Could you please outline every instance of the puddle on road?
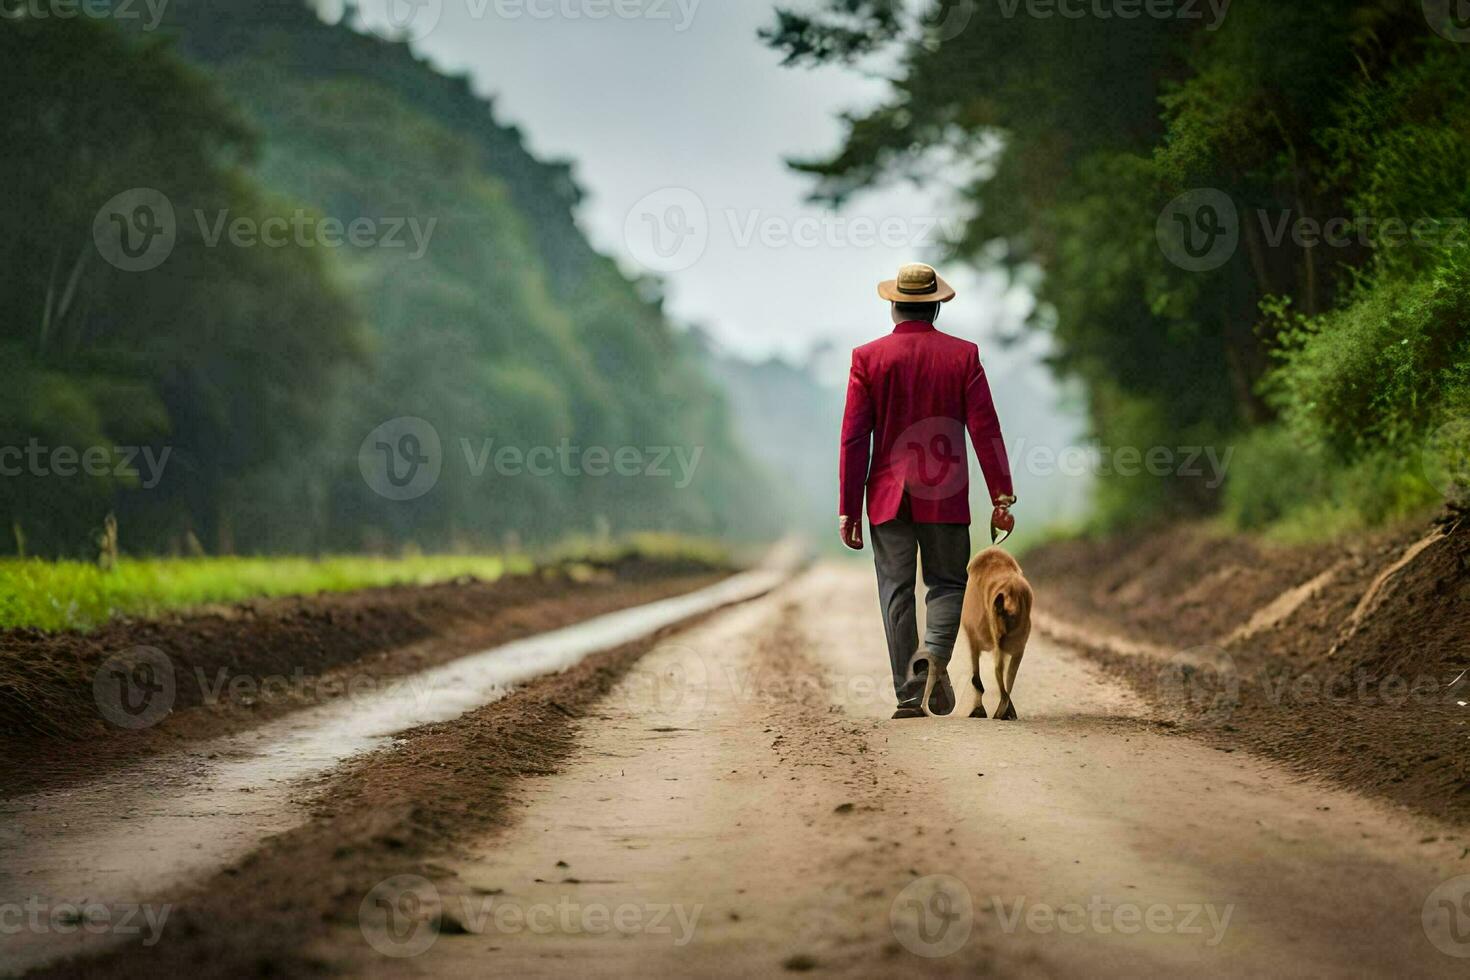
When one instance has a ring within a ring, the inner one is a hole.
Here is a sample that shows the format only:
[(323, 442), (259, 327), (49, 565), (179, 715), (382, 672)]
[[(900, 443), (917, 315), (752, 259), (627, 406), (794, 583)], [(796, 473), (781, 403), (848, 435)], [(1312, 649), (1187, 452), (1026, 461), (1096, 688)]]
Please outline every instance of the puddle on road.
[[(575, 665), (588, 655), (637, 640), (703, 612), (759, 596), (780, 584), (784, 571), (747, 572), (700, 591), (617, 612), (490, 649), (402, 679), (367, 696), (351, 697), (295, 713), (249, 732), (197, 744), (188, 749), (144, 761), (80, 787), (44, 792), (0, 802), (0, 909), (18, 905), (29, 923), (35, 908), (42, 923), (59, 904), (93, 903), (118, 909), (163, 895), (166, 890), (239, 860), (266, 837), (303, 823), (301, 780), (324, 773), (345, 760), (388, 745), (394, 735), (417, 726), (450, 720), (499, 698), (519, 684)], [(0, 932), (0, 972), (9, 974), (119, 937), (73, 925), (69, 932), (45, 924)]]

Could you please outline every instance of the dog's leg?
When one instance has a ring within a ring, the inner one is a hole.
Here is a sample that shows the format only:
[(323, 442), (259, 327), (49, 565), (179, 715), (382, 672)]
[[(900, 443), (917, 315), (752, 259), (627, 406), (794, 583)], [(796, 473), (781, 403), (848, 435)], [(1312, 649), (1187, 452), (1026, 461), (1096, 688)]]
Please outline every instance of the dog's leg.
[(971, 639), (967, 637), (972, 666), (972, 686), (975, 692), (975, 703), (969, 715), (970, 718), (987, 718), (982, 698), (984, 689), (979, 672), (981, 651), (978, 644)]
[(1003, 682), (1002, 707), (998, 708), (996, 717), (1000, 720), (1018, 720), (1018, 716), (1013, 703), (1012, 696), (1015, 679), (1018, 672), (1022, 654), (1019, 652), (1005, 655), (1005, 678)]
[(994, 716), (996, 720), (1009, 720), (1009, 715), (1011, 711), (1010, 692), (1007, 682), (1007, 672), (1008, 656), (998, 647), (995, 652), (995, 667), (996, 681), (1000, 696)]

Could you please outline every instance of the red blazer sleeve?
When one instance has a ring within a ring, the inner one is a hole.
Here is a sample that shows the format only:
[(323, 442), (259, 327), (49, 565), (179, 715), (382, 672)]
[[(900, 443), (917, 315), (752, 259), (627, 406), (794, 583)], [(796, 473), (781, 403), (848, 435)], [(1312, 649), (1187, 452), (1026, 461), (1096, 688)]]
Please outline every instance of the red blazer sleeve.
[(839, 460), (839, 515), (862, 521), (864, 494), (870, 462), (872, 436), (874, 429), (874, 407), (858, 353), (854, 350), (848, 386), (846, 404), (841, 434), (841, 444)]
[(1013, 496), (1013, 490), (1008, 458), (1002, 432), (984, 370), (976, 349), (971, 352), (971, 360), (966, 388), (965, 401), (967, 427), (993, 502), (1001, 496)]

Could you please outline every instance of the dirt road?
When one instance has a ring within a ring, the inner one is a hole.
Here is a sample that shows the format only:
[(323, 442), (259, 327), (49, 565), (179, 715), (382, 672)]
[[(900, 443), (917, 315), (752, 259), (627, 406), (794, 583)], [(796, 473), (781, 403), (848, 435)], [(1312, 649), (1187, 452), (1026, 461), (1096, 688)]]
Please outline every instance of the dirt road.
[(871, 976), (908, 968), (936, 975), (1266, 974), (1271, 975), (1463, 975), (1470, 949), (1465, 880), (1441, 884), (1470, 871), (1454, 834), (1322, 785), (1302, 782), (1270, 764), (1172, 735), (1139, 700), (1060, 647), (1037, 641), (1027, 656), (1018, 688), (1019, 724), (953, 719), (890, 722), (881, 635), (866, 568), (822, 567), (763, 600), (729, 611), (646, 657), (584, 726), (580, 752), (568, 769), (525, 784), (508, 827), (434, 863), (434, 874), (389, 879), (364, 898), (360, 922), (339, 929), (316, 950), (321, 959), (364, 975), (759, 974), (784, 969)]
[[(214, 877), (196, 875), (196, 891), (153, 896), (180, 904), (172, 920), (158, 923), (156, 942), (50, 968), (52, 975), (130, 976), (153, 969), (211, 975), (321, 971), (354, 976), (770, 975), (776, 973), (1068, 976), (1139, 975), (1463, 976), (1470, 952), (1470, 853), (1459, 832), (1180, 734), (1144, 702), (1067, 648), (1035, 638), (1017, 684), (1018, 723), (949, 718), (895, 722), (870, 569), (857, 563), (816, 567), (757, 600), (729, 608), (668, 637), (649, 653), (535, 682), (522, 694), (405, 736), (338, 779), (281, 790), (311, 804), (292, 818), (301, 825)], [(0, 941), (50, 945), (57, 937), (20, 933), (0, 914)], [(578, 699), (571, 686), (601, 669), (610, 693)], [(491, 770), (476, 754), (509, 731)], [(48, 817), (36, 810), (22, 824), (35, 831)], [(962, 708), (970, 693), (956, 670)]]

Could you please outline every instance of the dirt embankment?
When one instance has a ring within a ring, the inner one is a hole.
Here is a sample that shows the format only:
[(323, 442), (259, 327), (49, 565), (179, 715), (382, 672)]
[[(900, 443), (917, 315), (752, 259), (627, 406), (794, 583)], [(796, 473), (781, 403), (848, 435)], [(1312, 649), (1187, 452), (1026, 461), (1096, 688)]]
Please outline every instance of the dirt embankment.
[(1241, 537), (1222, 537), (1197, 526), (1176, 526), (1143, 536), (1054, 544), (1025, 556), (1026, 570), (1037, 588), (1040, 628), (1093, 654), (1144, 693), (1170, 707), (1177, 724), (1229, 745), (1240, 745), (1442, 819), (1470, 822), (1470, 514), (1449, 511), (1431, 526), (1408, 527), (1330, 546), (1286, 548)]
[[(261, 600), (151, 620), (116, 620), (91, 633), (0, 630), (0, 792), (7, 796), (68, 782), (181, 742), (241, 731), (288, 712), (358, 692), (481, 649), (606, 613), (697, 589), (729, 574), (724, 569), (639, 565), (602, 568), (593, 574), (561, 568), (490, 582), (468, 579), (432, 586), (400, 586), (343, 593)], [(136, 727), (120, 708), (122, 697), (161, 695), (169, 707), (157, 720), (140, 714)], [(86, 753), (66, 749), (66, 743), (85, 738)], [(117, 666), (128, 683), (114, 678)]]

